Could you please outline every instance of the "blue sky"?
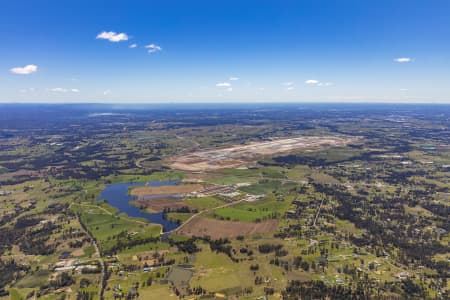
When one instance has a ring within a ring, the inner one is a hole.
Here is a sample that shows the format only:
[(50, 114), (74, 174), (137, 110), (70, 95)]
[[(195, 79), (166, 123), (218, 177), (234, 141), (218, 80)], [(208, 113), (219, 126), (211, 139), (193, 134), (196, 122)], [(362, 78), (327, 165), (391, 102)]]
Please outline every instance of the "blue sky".
[(279, 102), (303, 101), (312, 102), (450, 102), (450, 1), (398, 0), (364, 1), (360, 0), (258, 1), (97, 1), (16, 0), (0, 2), (0, 102)]

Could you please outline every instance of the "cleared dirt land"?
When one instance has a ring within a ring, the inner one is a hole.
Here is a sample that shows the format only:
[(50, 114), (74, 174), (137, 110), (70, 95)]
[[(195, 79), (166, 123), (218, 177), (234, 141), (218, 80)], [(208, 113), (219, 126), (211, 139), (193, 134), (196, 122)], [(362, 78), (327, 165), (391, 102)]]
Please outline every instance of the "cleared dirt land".
[(256, 223), (232, 221), (224, 221), (201, 217), (197, 217), (191, 221), (179, 230), (176, 232), (180, 235), (191, 236), (209, 236), (214, 239), (225, 238), (234, 238), (240, 235), (247, 235), (267, 233), (274, 231), (277, 228), (278, 222), (277, 220), (272, 220)]
[(155, 212), (159, 212), (164, 211), (164, 209), (176, 210), (177, 209), (188, 206), (183, 202), (184, 201), (165, 198), (157, 198), (159, 199), (143, 200), (137, 200), (133, 201), (133, 205), (134, 205), (142, 209), (144, 209)]
[(289, 152), (297, 150), (306, 149), (312, 150), (327, 147), (342, 146), (354, 141), (356, 138), (332, 136), (307, 136), (295, 138), (277, 139), (269, 141), (260, 142), (256, 142), (244, 145), (236, 145), (224, 148), (194, 152), (190, 154), (171, 158), (168, 162), (171, 168), (189, 171), (203, 171), (227, 168), (232, 168), (242, 166), (249, 162), (255, 161), (259, 157)]
[(146, 186), (133, 188), (130, 192), (130, 194), (136, 196), (140, 197), (148, 195), (167, 195), (178, 194), (189, 193), (203, 189), (203, 186), (199, 184), (184, 184), (180, 185), (164, 186), (154, 187)]

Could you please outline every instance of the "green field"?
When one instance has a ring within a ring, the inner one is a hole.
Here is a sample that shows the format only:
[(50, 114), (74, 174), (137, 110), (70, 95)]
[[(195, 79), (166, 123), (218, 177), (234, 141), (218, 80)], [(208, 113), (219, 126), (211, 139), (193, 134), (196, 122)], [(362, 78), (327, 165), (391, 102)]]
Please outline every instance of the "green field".
[(240, 187), (239, 190), (252, 194), (256, 195), (267, 194), (271, 193), (275, 191), (282, 193), (286, 192), (292, 189), (295, 189), (298, 185), (297, 183), (293, 182), (288, 182), (284, 183), (280, 181), (276, 180), (261, 180), (256, 184), (255, 184), (248, 186)]
[[(116, 215), (104, 213), (91, 213), (91, 207), (81, 213), (81, 220), (86, 226), (100, 244), (102, 251), (106, 250), (112, 247), (121, 240), (142, 239), (152, 237), (157, 237), (160, 235), (161, 225), (157, 224), (152, 224), (146, 223), (137, 219), (127, 217), (125, 214)], [(133, 233), (132, 237), (127, 235)]]
[(190, 207), (192, 207), (198, 209), (199, 211), (212, 208), (217, 207), (224, 204), (225, 202), (215, 197), (211, 196), (206, 196), (208, 197), (194, 198), (189, 198), (183, 201)]
[[(248, 203), (241, 203), (230, 207), (222, 208), (215, 210), (214, 213), (217, 217), (229, 220), (244, 221), (249, 222), (260, 221), (266, 219), (278, 218), (282, 216), (287, 209), (288, 209), (290, 205), (290, 201), (284, 199), (280, 201), (279, 200), (275, 200), (273, 196), (266, 199)], [(292, 197), (287, 197), (290, 199)]]
[(184, 173), (179, 171), (166, 171), (164, 172), (156, 172), (150, 175), (139, 175), (135, 174), (131, 175), (127, 175), (123, 174), (119, 175), (112, 175), (104, 178), (109, 183), (132, 182), (140, 182), (161, 181), (181, 180), (184, 176)]
[(192, 213), (167, 213), (166, 215), (167, 219), (174, 221), (180, 221), (181, 223), (186, 221), (188, 219), (193, 215), (195, 215)]

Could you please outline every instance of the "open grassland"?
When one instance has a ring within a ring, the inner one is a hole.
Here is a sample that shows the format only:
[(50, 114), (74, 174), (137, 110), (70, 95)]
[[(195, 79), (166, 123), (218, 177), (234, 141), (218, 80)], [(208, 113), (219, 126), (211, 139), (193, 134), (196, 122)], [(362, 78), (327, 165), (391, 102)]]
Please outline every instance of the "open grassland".
[(207, 247), (203, 247), (202, 252), (197, 255), (195, 265), (196, 271), (190, 283), (193, 286), (199, 285), (214, 293), (233, 288), (240, 288), (243, 283), (247, 283), (249, 287), (253, 284), (247, 280), (252, 277), (248, 264), (237, 264), (232, 262), (229, 257), (224, 254), (217, 254), (210, 251)]
[(161, 285), (155, 284), (153, 285), (139, 290), (140, 297), (143, 299), (152, 299), (159, 300), (166, 299), (170, 300), (171, 299), (175, 300), (180, 299), (176, 295), (170, 288), (170, 287), (166, 285)]
[(198, 209), (200, 211), (202, 210), (214, 208), (223, 205), (225, 202), (213, 196), (205, 196), (207, 197), (189, 198), (185, 199), (184, 202), (188, 206), (192, 208)]
[(269, 194), (275, 191), (279, 193), (285, 193), (296, 188), (299, 185), (294, 182), (285, 182), (276, 180), (264, 179), (257, 183), (252, 185), (240, 187), (239, 190), (248, 193), (256, 195), (260, 195)]
[[(81, 215), (81, 220), (99, 243), (100, 248), (104, 251), (114, 247), (121, 240), (144, 239), (159, 236), (161, 231), (161, 225), (157, 224), (150, 224), (134, 218), (130, 218), (123, 214), (117, 215), (105, 213), (93, 213), (88, 209), (83, 208)], [(129, 235), (133, 233), (132, 237)]]
[(132, 174), (127, 174), (111, 175), (104, 178), (104, 181), (108, 183), (134, 182), (140, 182), (163, 181), (169, 181), (180, 180), (184, 178), (184, 173), (180, 171), (172, 171), (156, 172), (149, 175), (145, 175), (137, 174), (132, 170), (130, 170)]
[(288, 209), (290, 205), (290, 201), (286, 200), (275, 200), (273, 196), (262, 200), (251, 202), (246, 202), (231, 206), (214, 210), (213, 215), (217, 218), (228, 220), (239, 221), (252, 222), (270, 219), (275, 219), (280, 217), (284, 215), (284, 212)]
[(167, 213), (166, 215), (167, 219), (180, 223), (182, 223), (184, 222), (194, 215), (193, 213)]
[(231, 175), (228, 175), (224, 176), (219, 176), (206, 179), (207, 182), (215, 184), (224, 185), (230, 185), (244, 183), (242, 182), (249, 183), (254, 183), (258, 181), (258, 178), (250, 177), (238, 177)]
[[(190, 282), (190, 286), (201, 286), (209, 291), (229, 296), (241, 292), (247, 289), (251, 288), (252, 292), (243, 297), (243, 299), (253, 299), (258, 296), (264, 294), (264, 287), (271, 286), (280, 289), (287, 283), (282, 271), (278, 267), (268, 264), (264, 257), (259, 258), (257, 257), (252, 261), (245, 260), (238, 263), (234, 262), (226, 255), (222, 253), (216, 253), (211, 251), (208, 246), (203, 244), (201, 252), (197, 254), (196, 260), (194, 264), (195, 268), (195, 272)], [(256, 276), (267, 279), (268, 283), (260, 285), (255, 285), (255, 280)], [(258, 271), (251, 270), (251, 265), (258, 265)], [(276, 299), (273, 296), (268, 299)]]

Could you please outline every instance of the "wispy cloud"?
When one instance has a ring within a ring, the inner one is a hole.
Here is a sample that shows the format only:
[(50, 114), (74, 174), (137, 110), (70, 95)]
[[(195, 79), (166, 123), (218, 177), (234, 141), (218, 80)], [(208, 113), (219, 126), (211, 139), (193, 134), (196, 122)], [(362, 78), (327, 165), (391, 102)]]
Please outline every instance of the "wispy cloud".
[(400, 58), (395, 58), (394, 61), (400, 63), (407, 63), (412, 61), (412, 59), (408, 57), (398, 57)]
[(115, 42), (126, 41), (129, 39), (128, 35), (125, 33), (118, 33), (111, 31), (108, 32), (104, 31), (100, 33), (99, 33), (96, 38), (98, 39), (102, 39), (107, 40), (111, 42)]
[(12, 74), (26, 75), (31, 74), (37, 72), (39, 66), (32, 64), (21, 67), (15, 67), (10, 69), (10, 72), (14, 73)]
[(133, 44), (132, 44), (128, 47), (131, 48), (136, 48), (137, 46), (137, 44), (135, 43)]
[(294, 85), (294, 82), (290, 81), (289, 82), (285, 82), (281, 84), (285, 86), (290, 86)]
[(232, 92), (233, 90), (232, 86), (231, 88), (230, 86), (228, 89), (227, 87), (227, 92)]
[(55, 87), (57, 88), (53, 88), (49, 89), (50, 92), (61, 93), (66, 93), (70, 92), (75, 93), (79, 93), (80, 91), (79, 89), (73, 88), (69, 89), (67, 88)]
[(241, 78), (235, 77), (230, 77), (229, 80), (232, 81), (236, 81), (240, 79)]
[(310, 85), (316, 86), (327, 87), (333, 85), (333, 83), (331, 82), (322, 82), (318, 80), (314, 79), (310, 79), (305, 81), (305, 84)]
[(64, 93), (68, 92), (68, 90), (64, 88), (56, 87), (58, 88), (53, 88), (49, 89), (49, 91), (54, 92), (60, 93)]
[(222, 83), (218, 83), (217, 82), (216, 87), (231, 87), (231, 84), (228, 82), (220, 82)]
[(153, 53), (157, 52), (162, 51), (162, 49), (159, 45), (153, 44), (148, 44), (150, 45), (146, 45), (145, 48), (147, 48), (149, 53)]
[(319, 82), (318, 80), (312, 79), (308, 79), (310, 80), (306, 80), (305, 83), (305, 84), (314, 85), (318, 84)]
[(286, 90), (291, 91), (295, 89), (295, 87), (294, 86), (290, 86), (286, 88), (288, 89)]
[(111, 95), (112, 93), (112, 91), (108, 89), (108, 90), (103, 91), (103, 95), (108, 96), (106, 95)]

